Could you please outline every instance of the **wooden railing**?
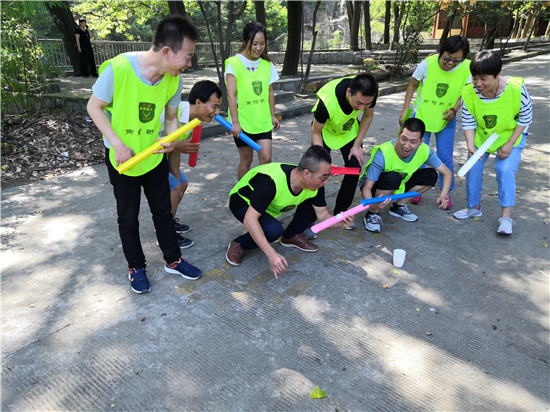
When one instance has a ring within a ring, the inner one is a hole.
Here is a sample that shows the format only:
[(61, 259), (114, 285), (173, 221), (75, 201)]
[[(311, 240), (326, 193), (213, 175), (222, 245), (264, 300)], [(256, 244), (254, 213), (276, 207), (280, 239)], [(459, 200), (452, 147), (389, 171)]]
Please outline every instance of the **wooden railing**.
[[(151, 46), (151, 42), (139, 42), (117, 41), (93, 40), (92, 45), (94, 49), (95, 60), (98, 67), (105, 61), (119, 54), (127, 52), (148, 50)], [(53, 65), (64, 70), (71, 70), (72, 68), (62, 40), (58, 39), (38, 39), (38, 42), (44, 51), (44, 59)], [(215, 63), (210, 43), (196, 43), (195, 54), (200, 65), (211, 65)], [(238, 53), (241, 44), (237, 42), (232, 42), (230, 56)], [(219, 60), (219, 44), (214, 44)]]

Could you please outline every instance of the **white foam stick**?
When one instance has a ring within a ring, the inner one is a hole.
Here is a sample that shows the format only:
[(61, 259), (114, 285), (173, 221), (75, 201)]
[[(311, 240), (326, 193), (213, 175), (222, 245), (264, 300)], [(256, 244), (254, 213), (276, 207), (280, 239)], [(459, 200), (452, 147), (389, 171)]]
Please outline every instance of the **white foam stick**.
[(463, 177), (484, 154), (494, 142), (498, 139), (499, 135), (492, 133), (488, 138), (476, 151), (467, 161), (460, 169), (458, 172), (458, 176)]

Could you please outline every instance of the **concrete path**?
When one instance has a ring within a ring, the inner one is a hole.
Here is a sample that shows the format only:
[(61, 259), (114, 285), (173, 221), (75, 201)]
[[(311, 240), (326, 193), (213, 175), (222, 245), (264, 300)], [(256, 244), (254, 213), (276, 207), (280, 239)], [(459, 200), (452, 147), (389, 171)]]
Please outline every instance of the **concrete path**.
[[(495, 233), (499, 215), (492, 159), (488, 161), (483, 196), (484, 215), (480, 221), (459, 221), (435, 207), (437, 189), (426, 194), (421, 205), (411, 207), (420, 219), (414, 223), (403, 222), (383, 213), (384, 227), (378, 236), (365, 231), (359, 217), (356, 231), (328, 230), (319, 234), (317, 254), (308, 254), (274, 245), (289, 260), (290, 273), (275, 280), (261, 251), (247, 253), (241, 267), (231, 267), (224, 258), (228, 242), (244, 230), (228, 210), (228, 191), (236, 182), (237, 152), (228, 134), (203, 140), (196, 169), (183, 168), (191, 183), (178, 216), (193, 227), (189, 235), (197, 243), (183, 254), (205, 272), (201, 280), (193, 282), (165, 273), (146, 202), (142, 200), (141, 233), (153, 290), (145, 296), (131, 292), (117, 231), (114, 200), (104, 164), (31, 185), (2, 190), (1, 256), (2, 270), (2, 409), (8, 411), (69, 410), (197, 410), (214, 411), (251, 410), (546, 410), (550, 409), (549, 378), (549, 160), (549, 55), (506, 65), (503, 74), (524, 76), (534, 104), (535, 118), (517, 177), (516, 223), (512, 237), (501, 237)], [(311, 114), (284, 120), (274, 139), (273, 161), (297, 162), (310, 141)], [(394, 136), (404, 93), (380, 96), (364, 151)], [(457, 177), (452, 210), (466, 207), (465, 180)], [(461, 128), (456, 135), (455, 161), (457, 169), (467, 157)], [(397, 271), (390, 259), (394, 248), (407, 250), (405, 266)], [(334, 205), (339, 177), (327, 184), (328, 206)], [(310, 393), (317, 385), (328, 394), (325, 399), (310, 399)], [(342, 165), (341, 155), (333, 151), (333, 164)]]

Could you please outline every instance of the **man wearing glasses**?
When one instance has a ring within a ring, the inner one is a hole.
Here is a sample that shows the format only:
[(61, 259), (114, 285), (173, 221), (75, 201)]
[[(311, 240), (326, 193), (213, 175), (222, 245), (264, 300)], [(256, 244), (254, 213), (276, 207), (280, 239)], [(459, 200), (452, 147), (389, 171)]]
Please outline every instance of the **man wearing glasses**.
[[(453, 156), (456, 121), (456, 115), (461, 105), (461, 91), (466, 84), (471, 83), (470, 60), (465, 59), (469, 53), (469, 43), (467, 39), (458, 35), (448, 37), (442, 42), (438, 55), (429, 56), (419, 64), (412, 76), (406, 92), (403, 108), (399, 121), (400, 126), (402, 126), (404, 117), (416, 90), (416, 99), (414, 103), (412, 117), (420, 118), (425, 123), (426, 129), (424, 136), (424, 141), (429, 147), (430, 135), (435, 132), (437, 154), (443, 163), (454, 173)], [(411, 203), (420, 203), (421, 197), (412, 198)], [(447, 200), (447, 209), (451, 208), (452, 204), (449, 196)], [(441, 175), (439, 179), (440, 188), (442, 188), (443, 181)], [(454, 177), (450, 189), (454, 189)]]
[[(245, 225), (248, 232), (230, 241), (225, 259), (232, 265), (237, 266), (241, 264), (244, 252), (258, 247), (264, 252), (275, 275), (287, 273), (288, 263), (270, 244), (281, 237), (280, 244), (285, 247), (294, 247), (306, 252), (315, 252), (319, 248), (304, 236), (303, 232), (315, 218), (322, 221), (332, 217), (325, 203), (324, 183), (329, 179), (331, 168), (331, 156), (322, 146), (314, 145), (309, 148), (302, 157), (298, 165), (279, 163), (272, 163), (261, 165), (247, 172), (231, 191), (229, 207), (234, 216)], [(292, 220), (285, 230), (277, 218), (282, 214), (297, 207)], [(346, 227), (352, 222), (352, 216), (332, 227)]]

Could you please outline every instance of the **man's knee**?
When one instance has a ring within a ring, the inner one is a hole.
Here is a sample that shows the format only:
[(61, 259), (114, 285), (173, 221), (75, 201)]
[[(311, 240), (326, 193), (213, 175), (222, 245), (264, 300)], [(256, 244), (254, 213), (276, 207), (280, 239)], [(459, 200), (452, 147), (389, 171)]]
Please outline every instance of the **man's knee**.
[(377, 182), (377, 189), (384, 190), (397, 190), (401, 184), (402, 178), (400, 173), (391, 171), (389, 172), (385, 172), (381, 173), (379, 178)]
[(270, 243), (276, 241), (282, 234), (284, 230), (283, 226), (277, 221), (274, 221), (264, 226), (264, 233), (266, 237), (266, 238)]

